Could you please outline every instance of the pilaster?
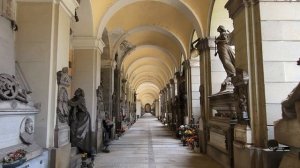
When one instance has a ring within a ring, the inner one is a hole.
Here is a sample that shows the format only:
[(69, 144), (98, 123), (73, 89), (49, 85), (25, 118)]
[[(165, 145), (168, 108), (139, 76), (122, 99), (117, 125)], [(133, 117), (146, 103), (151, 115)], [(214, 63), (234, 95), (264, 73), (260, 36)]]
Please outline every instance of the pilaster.
[(230, 16), (233, 20), (235, 37), (236, 67), (244, 70), (248, 72), (249, 76), (249, 106), (251, 127), (253, 135), (253, 140), (254, 146), (259, 147), (265, 147), (267, 140), (267, 133), (266, 110), (266, 106), (264, 82), (264, 73), (261, 73), (264, 71), (263, 64), (262, 45), (262, 41), (260, 21), (260, 16), (259, 1), (255, 0), (249, 0), (245, 1), (241, 0), (229, 0), (225, 7), (228, 9)]

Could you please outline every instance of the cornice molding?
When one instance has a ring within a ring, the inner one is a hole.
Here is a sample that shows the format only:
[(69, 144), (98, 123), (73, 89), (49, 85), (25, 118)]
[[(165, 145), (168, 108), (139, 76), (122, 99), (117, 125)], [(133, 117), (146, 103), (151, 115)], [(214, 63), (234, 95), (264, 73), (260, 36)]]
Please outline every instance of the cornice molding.
[(78, 4), (77, 0), (15, 0), (18, 2), (24, 2), (41, 3), (53, 3), (61, 5), (70, 17), (73, 17), (75, 14), (75, 8), (76, 10), (79, 6), (79, 2)]
[(75, 0), (56, 0), (56, 3), (60, 4), (63, 7), (70, 17), (74, 17), (75, 15), (75, 11), (79, 6), (78, 2)]
[(230, 0), (225, 4), (225, 8), (228, 10), (229, 14), (229, 17), (232, 19), (234, 19), (234, 16), (238, 13), (243, 9), (246, 7), (250, 7), (249, 6), (257, 4), (260, 0)]
[(105, 60), (101, 60), (101, 67), (104, 68), (111, 68), (115, 69), (116, 65), (117, 64), (115, 60), (109, 59), (103, 59)]
[(72, 44), (73, 48), (76, 49), (97, 49), (101, 54), (103, 53), (103, 49), (105, 46), (104, 42), (100, 39), (98, 39), (95, 37), (73, 37)]

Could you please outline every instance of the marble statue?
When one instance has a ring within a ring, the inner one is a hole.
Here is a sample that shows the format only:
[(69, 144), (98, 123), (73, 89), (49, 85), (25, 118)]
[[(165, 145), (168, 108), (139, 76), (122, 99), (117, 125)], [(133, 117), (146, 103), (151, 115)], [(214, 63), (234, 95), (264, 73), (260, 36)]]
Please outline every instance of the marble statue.
[(34, 141), (34, 136), (33, 132), (34, 134), (33, 120), (30, 118), (25, 118), (23, 122), (21, 123), (24, 123), (24, 130), (20, 130), (20, 139), (21, 139), (23, 143), (28, 144), (32, 144)]
[(72, 146), (76, 146), (77, 147), (83, 152), (85, 152), (90, 153), (91, 151), (91, 120), (89, 112), (87, 110), (85, 102), (85, 98), (84, 91), (80, 88), (78, 88), (75, 92), (74, 96), (69, 102), (70, 109), (69, 116), (69, 123), (71, 131), (71, 142)]
[(68, 68), (66, 67), (65, 66), (62, 70), (57, 72), (57, 83), (59, 88), (58, 88), (57, 107), (57, 115), (59, 122), (64, 123), (66, 123), (68, 120), (69, 112), (69, 108), (68, 104), (69, 98), (67, 88), (70, 86), (71, 82), (71, 78), (68, 74)]
[(220, 25), (217, 30), (220, 34), (219, 35), (215, 40), (217, 51), (215, 55), (217, 55), (218, 54), (220, 59), (227, 74), (227, 76), (222, 85), (226, 85), (226, 84), (231, 82), (231, 78), (234, 76), (235, 76), (236, 71), (235, 68), (235, 54), (233, 50), (229, 44), (230, 40), (230, 36), (228, 31), (226, 30), (224, 26)]

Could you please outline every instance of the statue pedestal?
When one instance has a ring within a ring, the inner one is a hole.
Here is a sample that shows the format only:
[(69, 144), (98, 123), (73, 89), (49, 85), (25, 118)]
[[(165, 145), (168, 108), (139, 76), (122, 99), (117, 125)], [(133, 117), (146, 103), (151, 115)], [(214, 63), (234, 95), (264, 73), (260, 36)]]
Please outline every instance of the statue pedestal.
[(96, 136), (97, 134), (96, 139), (96, 149), (97, 153), (101, 152), (102, 151), (103, 143), (103, 131), (102, 120), (103, 119), (99, 118), (97, 120), (97, 129)]
[(69, 168), (70, 166), (71, 147), (71, 144), (69, 143), (66, 145), (58, 147), (60, 148), (55, 148), (51, 149), (50, 153), (51, 157), (51, 161), (50, 166), (52, 168)]
[(212, 110), (209, 118), (208, 125), (208, 135), (209, 135), (208, 139), (207, 154), (217, 161), (225, 167), (232, 167), (233, 163), (233, 145), (234, 125), (236, 124), (236, 120), (233, 120), (236, 112), (236, 103), (234, 97), (233, 91), (227, 91), (225, 92), (220, 92), (216, 94), (209, 97), (210, 101), (210, 106)]
[(58, 148), (66, 145), (70, 143), (70, 128), (67, 123), (61, 123), (57, 124), (57, 125), (55, 129), (54, 142), (55, 147)]
[(300, 85), (299, 83), (296, 87), (281, 104), (282, 104), (283, 119), (278, 120), (280, 121), (275, 122), (274, 130), (275, 138), (280, 144), (283, 144), (289, 146), (291, 150), (283, 156), (283, 158), (280, 164), (280, 168), (286, 168), (284, 167), (295, 168), (299, 168), (300, 166), (300, 100), (299, 102), (300, 96)]
[(284, 120), (286, 119), (282, 119), (276, 122), (274, 127), (275, 139), (281, 144), (287, 145), (288, 146), (300, 148), (300, 122), (296, 119)]
[(300, 153), (300, 148), (294, 148), (294, 149), (292, 148), (290, 152), (286, 153), (283, 157), (280, 164), (279, 168), (299, 168), (300, 166), (300, 157), (299, 159)]

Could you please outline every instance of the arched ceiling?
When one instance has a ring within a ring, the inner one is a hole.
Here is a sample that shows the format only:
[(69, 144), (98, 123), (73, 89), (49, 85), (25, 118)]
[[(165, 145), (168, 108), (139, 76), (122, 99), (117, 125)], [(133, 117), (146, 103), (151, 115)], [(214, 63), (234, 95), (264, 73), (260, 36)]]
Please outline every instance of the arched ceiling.
[[(137, 93), (137, 97), (144, 104), (148, 103), (150, 104), (159, 97), (159, 91), (167, 85), (170, 79), (174, 77), (175, 69), (179, 69), (181, 62), (182, 54), (186, 60), (190, 57), (190, 49), (193, 32), (196, 31), (198, 37), (208, 36), (209, 28), (209, 20), (211, 6), (215, 0), (81, 0), (86, 2), (90, 2), (90, 5), (84, 4), (91, 12), (87, 14), (93, 17), (87, 21), (92, 24), (92, 33), (82, 32), (77, 34), (81, 36), (92, 36), (103, 39), (103, 32), (107, 30), (107, 34), (112, 34), (121, 30), (119, 36), (109, 37), (109, 43), (104, 45), (109, 45), (110, 51), (109, 56), (105, 56), (105, 58), (109, 57), (113, 59), (121, 43), (125, 40), (129, 42), (136, 48), (124, 55), (120, 56), (118, 64), (119, 68), (123, 70), (126, 78), (129, 83), (131, 88), (135, 89)], [(80, 16), (83, 14), (84, 9), (79, 9)], [(80, 32), (80, 26), (75, 26), (76, 30)], [(83, 23), (82, 26), (88, 23)]]

